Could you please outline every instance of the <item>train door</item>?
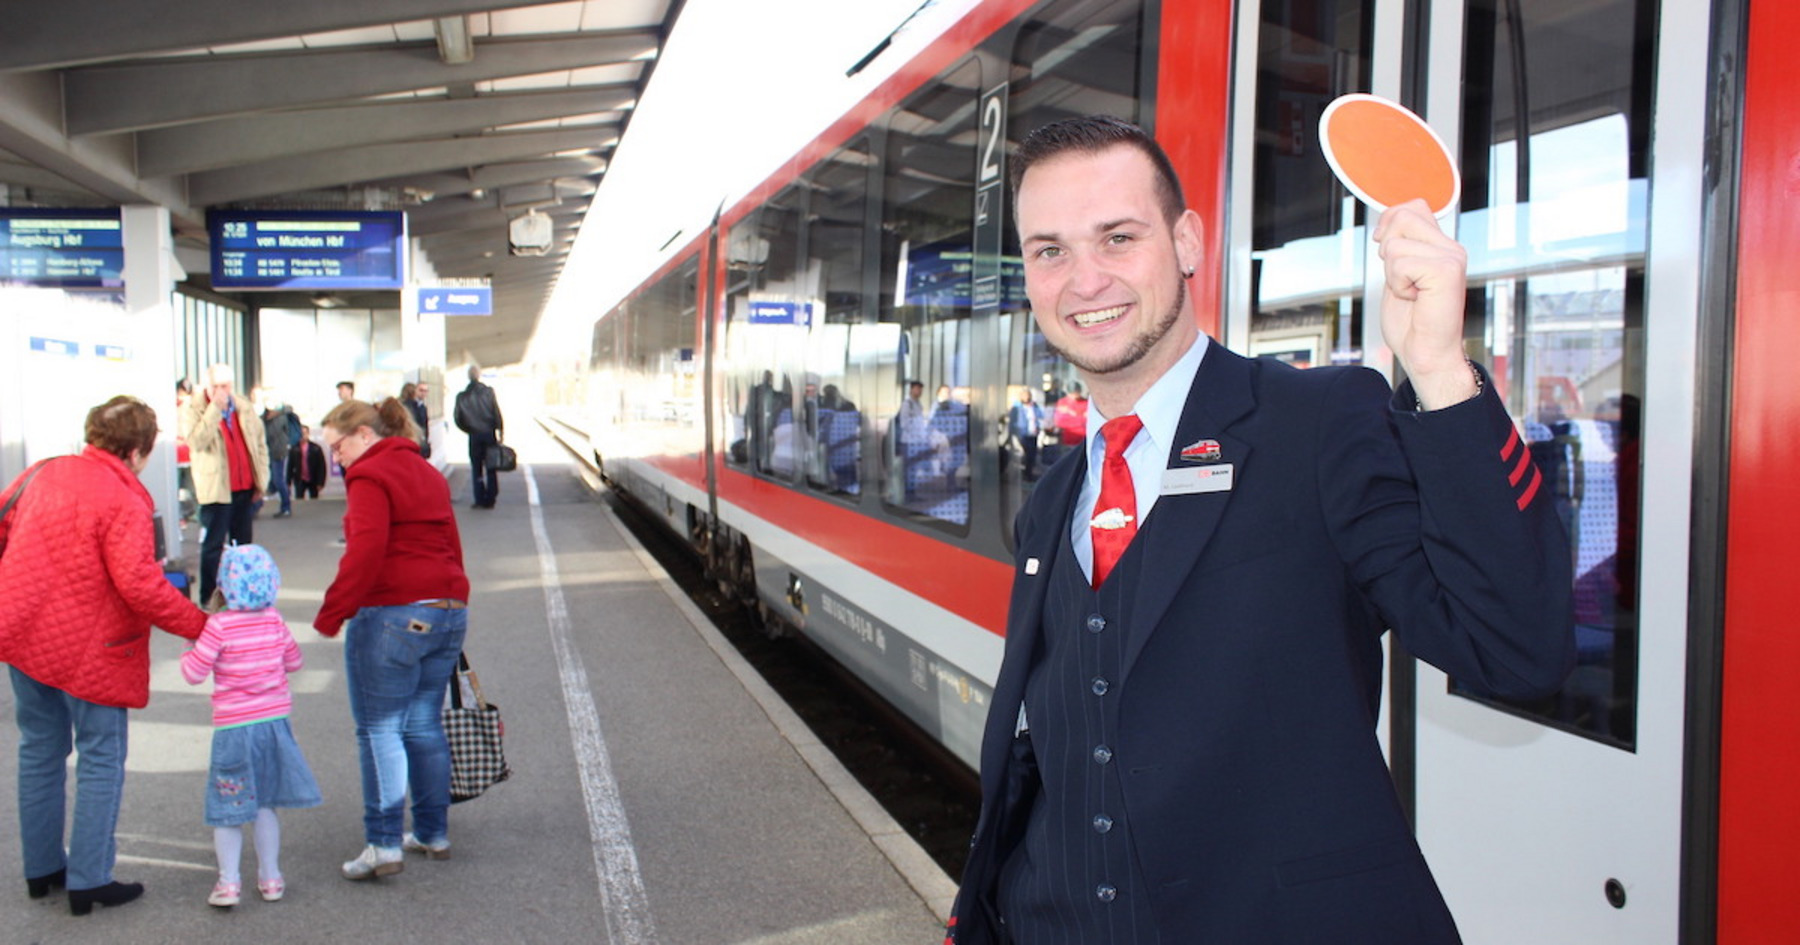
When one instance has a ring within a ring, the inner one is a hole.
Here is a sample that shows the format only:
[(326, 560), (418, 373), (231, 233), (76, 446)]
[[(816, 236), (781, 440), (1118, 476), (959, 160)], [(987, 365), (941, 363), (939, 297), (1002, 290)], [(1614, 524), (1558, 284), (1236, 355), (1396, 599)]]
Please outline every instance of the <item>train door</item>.
[(1466, 348), (1489, 367), (1568, 531), (1573, 561), (1578, 665), (1560, 693), (1527, 705), (1480, 699), (1426, 665), (1416, 666), (1416, 822), (1418, 835), (1468, 943), (1652, 943), (1678, 940), (1681, 914), (1692, 462), (1701, 212), (1702, 128), (1706, 114), (1708, 4), (1678, 0), (1473, 0), (1432, 4), (1429, 24), (1392, 21), (1392, 42), (1377, 32), (1377, 77), (1412, 25), (1423, 53), (1392, 75), (1414, 78), (1415, 103), (1459, 151), (1465, 186), (1454, 232), (1471, 252)]
[(1574, 560), (1580, 664), (1562, 692), (1534, 704), (1500, 704), (1464, 691), (1441, 673), (1396, 654), (1389, 753), (1427, 856), (1468, 943), (1675, 942), (1680, 918), (1689, 547), (1702, 142), (1706, 105), (1708, 4), (1681, 0), (1320, 0), (1239, 5), (1224, 340), (1235, 349), (1301, 364), (1362, 363), (1389, 371), (1392, 362), (1379, 334), (1380, 261), (1365, 237), (1373, 219), (1333, 182), (1315, 144), (1319, 110), (1341, 93), (1369, 90), (1415, 106), (1458, 153), (1465, 180), (1460, 211), (1446, 222), (1471, 252), (1466, 350), (1489, 368), (1568, 528)]

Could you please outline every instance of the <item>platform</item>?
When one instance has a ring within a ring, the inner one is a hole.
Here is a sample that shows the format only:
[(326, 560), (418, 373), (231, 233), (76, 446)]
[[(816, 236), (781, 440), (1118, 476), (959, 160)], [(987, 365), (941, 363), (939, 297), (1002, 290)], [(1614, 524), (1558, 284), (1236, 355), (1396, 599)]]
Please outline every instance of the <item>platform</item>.
[[(208, 683), (190, 688), (176, 670), (181, 640), (156, 633), (151, 705), (132, 716), (129, 773), (119, 831), (119, 878), (147, 883), (143, 901), (74, 919), (62, 894), (31, 902), (17, 879), (16, 756), (10, 687), (1, 686), (0, 868), (16, 878), (0, 886), (0, 923), (11, 941), (52, 943), (254, 941), (307, 942), (599, 942), (614, 945), (796, 943), (879, 945), (937, 941), (954, 884), (867, 796), (680, 594), (551, 445), (517, 430), (520, 470), (503, 475), (497, 510), (471, 510), (465, 465), (451, 472), (472, 592), (468, 651), (491, 699), (503, 709), (513, 779), (451, 812), (452, 860), (409, 859), (402, 875), (371, 882), (346, 882), (337, 867), (362, 847), (359, 775), (343, 680), (341, 642), (319, 636), (309, 625), (341, 552), (342, 484), (334, 478), (323, 499), (295, 503), (292, 518), (275, 520), (266, 506), (254, 532), (284, 572), (280, 606), (302, 645), (308, 666), (296, 676), (293, 724), (326, 795), (324, 806), (281, 815), (287, 898), (271, 905), (251, 895), (231, 911), (205, 905), (215, 874), (210, 829), (200, 821), (209, 739)], [(245, 888), (254, 881), (254, 852), (245, 845)]]

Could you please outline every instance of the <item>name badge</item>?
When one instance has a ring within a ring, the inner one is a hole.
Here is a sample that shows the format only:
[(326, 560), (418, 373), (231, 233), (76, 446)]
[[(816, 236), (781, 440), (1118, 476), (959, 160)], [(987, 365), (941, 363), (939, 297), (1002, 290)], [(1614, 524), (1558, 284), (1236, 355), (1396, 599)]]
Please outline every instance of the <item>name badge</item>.
[(1179, 495), (1230, 491), (1233, 487), (1234, 464), (1219, 465), (1185, 468), (1165, 469), (1162, 476), (1160, 495)]

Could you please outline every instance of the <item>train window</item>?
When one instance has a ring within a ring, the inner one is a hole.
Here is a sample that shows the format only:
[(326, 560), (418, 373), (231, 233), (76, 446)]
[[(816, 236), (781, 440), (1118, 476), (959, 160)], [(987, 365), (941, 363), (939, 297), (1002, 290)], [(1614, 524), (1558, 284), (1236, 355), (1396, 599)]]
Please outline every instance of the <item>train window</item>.
[(806, 246), (810, 260), (808, 278), (817, 281), (812, 293), (822, 301), (822, 316), (815, 320), (806, 352), (806, 371), (800, 399), (798, 439), (803, 444), (803, 465), (808, 483), (818, 490), (846, 497), (860, 495), (862, 419), (848, 374), (851, 330), (866, 320), (874, 301), (864, 282), (869, 272), (864, 251), (871, 157), (866, 141), (860, 140), (830, 156), (809, 174)]
[(1628, 749), (1636, 740), (1636, 650), (1641, 408), (1644, 389), (1644, 326), (1653, 46), (1657, 6), (1654, 0), (1565, 0), (1501, 4), (1469, 3), (1464, 55), (1463, 204), (1458, 237), (1470, 248), (1469, 346), (1491, 366), (1495, 381), (1526, 438), (1569, 534), (1573, 560), (1578, 666), (1560, 693), (1534, 704), (1505, 706), (1561, 728)]
[[(700, 425), (700, 384), (693, 335), (698, 284), (698, 264), (690, 261), (627, 302), (596, 326), (596, 354), (614, 370), (611, 386), (618, 401), (612, 421), (630, 429), (638, 440), (684, 450), (695, 441), (691, 432)], [(675, 431), (691, 431), (684, 435), (675, 435)]]
[(1361, 363), (1362, 307), (1365, 241), (1359, 232), (1366, 210), (1337, 183), (1316, 148), (1316, 127), (1324, 107), (1339, 94), (1369, 89), (1372, 0), (1295, 4), (1270, 1), (1262, 3), (1261, 43), (1258, 52), (1253, 171), (1250, 334), (1247, 354), (1269, 356), (1303, 367), (1327, 363)]
[(802, 358), (818, 304), (805, 283), (800, 244), (805, 189), (790, 186), (730, 230), (727, 248), (729, 270), (727, 344), (729, 362), (726, 372), (730, 410), (727, 460), (748, 465), (755, 471), (790, 481), (796, 478), (801, 465), (801, 450), (794, 419), (795, 381), (804, 382)]
[(918, 92), (890, 114), (884, 172), (883, 217), (881, 224), (881, 289), (877, 297), (879, 322), (895, 324), (900, 329), (897, 371), (888, 378), (876, 426), (880, 436), (885, 501), (889, 508), (925, 521), (966, 529), (969, 518), (971, 407), (969, 349), (970, 343), (972, 223), (979, 68), (971, 61)]
[[(646, 406), (646, 413), (655, 416), (661, 425), (690, 431), (701, 423), (700, 382), (693, 329), (697, 322), (698, 263), (690, 261), (662, 280), (653, 288), (636, 312), (640, 320), (633, 326), (633, 340), (639, 349), (636, 361), (646, 373), (640, 380), (652, 399)], [(693, 442), (684, 436), (680, 442)]]
[[(1018, 32), (1012, 47), (1008, 107), (1009, 138), (1013, 145), (1036, 128), (1066, 118), (1103, 113), (1144, 122), (1138, 111), (1140, 100), (1142, 9), (1138, 2), (1091, 3), (1086, 0), (1069, 0), (1044, 6)], [(1035, 323), (1026, 298), (1016, 228), (1003, 227), (1001, 330), (1007, 353), (1001, 463), (1002, 521), (1009, 526), (1043, 470), (1066, 455), (1078, 453), (1085, 442), (1088, 400), (1073, 367), (1047, 344)], [(1011, 529), (1002, 529), (1009, 544)]]

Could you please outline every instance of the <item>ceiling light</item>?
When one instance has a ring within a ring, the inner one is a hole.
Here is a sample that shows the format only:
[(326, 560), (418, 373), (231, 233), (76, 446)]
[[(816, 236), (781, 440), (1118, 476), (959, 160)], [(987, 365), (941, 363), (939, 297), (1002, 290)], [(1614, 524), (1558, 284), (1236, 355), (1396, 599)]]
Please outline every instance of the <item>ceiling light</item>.
[(474, 57), (473, 43), (469, 31), (468, 17), (464, 15), (439, 18), (433, 22), (441, 61), (446, 64), (464, 64), (472, 61)]

